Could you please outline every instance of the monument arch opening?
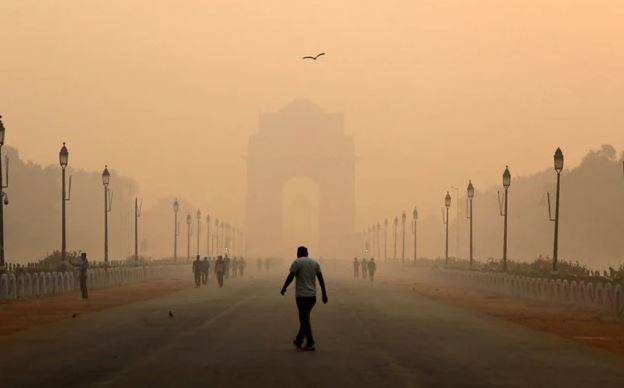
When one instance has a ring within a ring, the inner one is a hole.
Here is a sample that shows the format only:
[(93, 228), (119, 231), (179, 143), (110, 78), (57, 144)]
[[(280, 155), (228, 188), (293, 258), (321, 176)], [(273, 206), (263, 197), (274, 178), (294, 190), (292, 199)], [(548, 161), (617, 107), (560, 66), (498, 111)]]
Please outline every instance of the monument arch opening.
[(281, 252), (282, 256), (291, 255), (295, 252), (297, 247), (301, 245), (306, 246), (311, 254), (315, 256), (320, 252), (319, 245), (319, 224), (318, 220), (319, 210), (319, 186), (317, 182), (308, 177), (293, 177), (286, 181), (283, 186), (282, 223), (282, 230), (283, 244)]

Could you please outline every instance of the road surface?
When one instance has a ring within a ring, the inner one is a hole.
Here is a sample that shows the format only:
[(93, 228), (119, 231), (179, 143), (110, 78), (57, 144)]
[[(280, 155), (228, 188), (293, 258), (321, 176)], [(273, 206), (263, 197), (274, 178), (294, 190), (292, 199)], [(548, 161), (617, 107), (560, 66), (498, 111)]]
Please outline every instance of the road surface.
[(117, 307), (17, 333), (0, 339), (0, 386), (109, 387), (210, 387), (233, 386), (260, 387), (488, 387), (624, 387), (624, 362), (608, 353), (425, 298), (387, 278), (380, 272), (376, 284), (324, 272), (329, 288), (329, 304), (318, 303), (313, 312), (312, 321), (317, 343), (317, 352), (296, 351), (291, 343), (298, 325), (292, 287), (286, 297), (279, 296), (283, 274), (265, 274), (227, 281), (225, 288), (187, 289), (150, 300)]

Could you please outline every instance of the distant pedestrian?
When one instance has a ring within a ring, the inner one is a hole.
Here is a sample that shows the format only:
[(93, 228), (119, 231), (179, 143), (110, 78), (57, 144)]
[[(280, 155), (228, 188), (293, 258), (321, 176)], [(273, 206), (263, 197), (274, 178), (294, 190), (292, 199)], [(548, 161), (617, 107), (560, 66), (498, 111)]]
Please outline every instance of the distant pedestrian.
[(231, 269), (231, 262), (230, 258), (226, 254), (224, 258), (223, 258), (225, 265), (225, 278), (229, 278)]
[(208, 280), (210, 268), (210, 262), (207, 257), (204, 257), (203, 262), (202, 260), (201, 275), (201, 279), (202, 285), (206, 285)]
[(233, 257), (232, 262), (232, 277), (237, 277), (238, 273), (238, 268), (239, 262), (237, 258), (238, 257)]
[(73, 263), (70, 258), (69, 263), (72, 265), (79, 268), (79, 280), (82, 299), (85, 301), (88, 300), (87, 277), (87, 272), (89, 267), (89, 263), (87, 259), (87, 253), (81, 253), (81, 258), (79, 263)]
[(222, 256), (218, 256), (218, 259), (216, 260), (215, 267), (215, 271), (217, 278), (218, 284), (220, 288), (223, 287), (224, 281), (224, 277), (226, 270), (226, 266), (225, 261)]
[(202, 263), (200, 261), (200, 257), (198, 254), (192, 264), (192, 270), (196, 287), (197, 289), (200, 285), (201, 281)]
[(310, 313), (316, 302), (316, 282), (317, 278), (322, 291), (322, 300), (325, 305), (328, 301), (327, 294), (323, 277), (319, 263), (313, 259), (308, 257), (308, 252), (306, 247), (300, 246), (297, 251), (297, 258), (291, 265), (289, 273), (281, 290), (283, 296), (291, 282), (296, 279), (295, 291), (296, 302), (299, 315), (300, 327), (293, 343), (297, 349), (301, 349), (305, 337), (306, 343), (304, 350), (315, 350), (315, 342), (313, 337), (310, 319)]
[(359, 276), (359, 268), (360, 264), (357, 258), (358, 257), (355, 257), (353, 262), (354, 272), (354, 277), (356, 280)]
[(239, 270), (239, 273), (240, 277), (243, 277), (244, 271), (246, 264), (244, 257), (240, 257), (238, 266)]
[(367, 278), (368, 263), (367, 261), (364, 257), (361, 262), (361, 267), (362, 277), (365, 281)]
[(374, 281), (374, 275), (376, 271), (376, 264), (373, 257), (371, 259), (368, 264), (368, 275), (371, 282)]

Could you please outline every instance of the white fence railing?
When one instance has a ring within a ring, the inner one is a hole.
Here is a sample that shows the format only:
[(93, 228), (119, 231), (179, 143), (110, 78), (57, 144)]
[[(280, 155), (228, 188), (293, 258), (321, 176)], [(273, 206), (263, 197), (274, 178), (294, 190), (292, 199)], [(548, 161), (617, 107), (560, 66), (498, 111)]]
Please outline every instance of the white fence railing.
[[(46, 272), (13, 274), (15, 273), (1, 274), (0, 279), (0, 300), (30, 298), (64, 294), (80, 288), (80, 283), (77, 273), (70, 271), (65, 272)], [(144, 266), (142, 267), (117, 267), (106, 270), (102, 268), (90, 269), (87, 273), (87, 285), (88, 289), (94, 289), (139, 282), (162, 277), (171, 270), (173, 266)]]
[(614, 285), (610, 283), (575, 281), (547, 279), (498, 273), (456, 270), (433, 268), (432, 273), (432, 279), (439, 281), (443, 281), (463, 287), (509, 295), (577, 305), (584, 307), (606, 310), (618, 316), (624, 315), (624, 290), (621, 284)]

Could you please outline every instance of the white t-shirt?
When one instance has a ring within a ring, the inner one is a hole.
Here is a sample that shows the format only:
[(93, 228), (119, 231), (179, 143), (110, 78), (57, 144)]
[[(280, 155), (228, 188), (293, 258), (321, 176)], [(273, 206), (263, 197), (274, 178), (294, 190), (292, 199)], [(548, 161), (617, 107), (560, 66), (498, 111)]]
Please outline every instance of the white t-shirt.
[(316, 297), (316, 275), (321, 272), (320, 265), (316, 260), (308, 257), (300, 257), (293, 262), (290, 268), (290, 272), (294, 274), (296, 279), (296, 297)]

